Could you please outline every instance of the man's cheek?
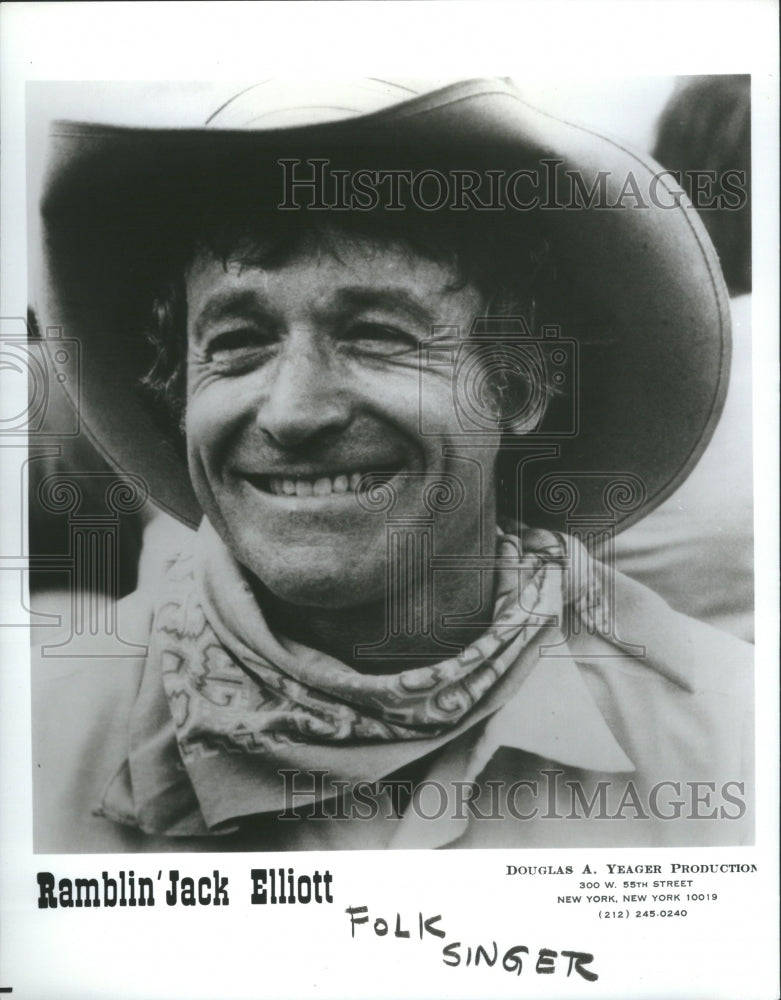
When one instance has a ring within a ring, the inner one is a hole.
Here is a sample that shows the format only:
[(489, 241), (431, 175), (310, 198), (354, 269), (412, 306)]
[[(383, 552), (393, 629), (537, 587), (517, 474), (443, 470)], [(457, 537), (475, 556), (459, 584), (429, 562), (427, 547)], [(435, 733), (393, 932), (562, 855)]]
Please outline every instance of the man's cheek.
[(188, 454), (196, 461), (207, 464), (219, 450), (219, 444), (226, 431), (227, 422), (224, 416), (224, 407), (219, 399), (198, 393), (189, 401), (185, 419), (185, 428)]
[(450, 374), (426, 372), (421, 373), (417, 403), (419, 432), (424, 436), (450, 436), (460, 431), (461, 427), (458, 416), (456, 387)]

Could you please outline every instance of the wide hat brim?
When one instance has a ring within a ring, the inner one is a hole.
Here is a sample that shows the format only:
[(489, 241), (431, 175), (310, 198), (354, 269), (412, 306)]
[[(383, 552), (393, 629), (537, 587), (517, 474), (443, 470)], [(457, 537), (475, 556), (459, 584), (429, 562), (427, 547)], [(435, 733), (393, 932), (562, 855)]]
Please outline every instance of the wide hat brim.
[[(181, 220), (225, 184), (252, 183), (270, 206), (280, 203), (278, 159), (324, 157), (335, 163), (470, 167), (507, 172), (555, 161), (558, 173), (576, 172), (587, 190), (606, 172), (603, 207), (542, 209), (535, 212), (551, 250), (562, 307), (569, 398), (555, 401), (550, 415), (532, 435), (508, 439), (499, 463), (500, 504), (507, 520), (566, 530), (618, 530), (638, 520), (670, 495), (692, 470), (716, 426), (727, 390), (730, 329), (728, 301), (716, 254), (701, 222), (669, 176), (653, 182), (661, 167), (617, 142), (528, 106), (513, 86), (497, 79), (458, 83), (372, 113), (332, 122), (283, 128), (144, 129), (62, 122), (53, 125), (48, 172), (41, 204), (41, 241), (33, 298), (42, 328), (61, 328), (63, 338), (78, 341), (80, 377), (68, 382), (85, 431), (115, 468), (143, 477), (156, 504), (185, 523), (196, 524), (202, 515), (190, 485), (180, 441), (162, 424), (139, 385), (154, 356), (142, 335), (151, 295)], [(530, 214), (507, 207), (502, 214), (510, 225), (527, 226)], [(616, 205), (630, 175), (645, 204), (629, 196)], [(485, 226), (496, 225), (497, 213), (485, 212)], [(60, 345), (52, 338), (46, 341), (52, 355)], [(660, 205), (646, 197), (653, 185)]]

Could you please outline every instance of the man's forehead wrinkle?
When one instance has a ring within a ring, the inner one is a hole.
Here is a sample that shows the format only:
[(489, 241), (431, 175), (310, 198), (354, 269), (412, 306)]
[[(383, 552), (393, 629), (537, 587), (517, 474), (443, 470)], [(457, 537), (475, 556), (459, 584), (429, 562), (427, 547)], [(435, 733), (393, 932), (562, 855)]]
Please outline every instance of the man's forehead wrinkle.
[[(429, 324), (438, 318), (440, 297), (435, 295), (433, 302), (422, 299), (398, 286), (390, 285), (378, 288), (358, 285), (344, 288), (324, 288), (321, 293), (310, 300), (307, 311), (329, 318), (336, 318), (365, 310), (377, 309), (391, 313), (402, 312), (418, 322)], [(194, 317), (194, 331), (197, 336), (208, 325), (228, 317), (252, 317), (261, 312), (265, 315), (276, 312), (273, 303), (273, 296), (269, 295), (267, 287), (236, 288), (228, 287), (207, 294), (204, 302), (198, 307)]]
[[(210, 256), (199, 256), (188, 268), (187, 279), (199, 322), (209, 322), (226, 311), (272, 306), (276, 291), (293, 288), (306, 292), (313, 308), (318, 311), (343, 310), (372, 306), (403, 310), (427, 322), (453, 294), (468, 294), (467, 288), (453, 289), (449, 282), (448, 269), (430, 261), (393, 254), (389, 257), (380, 253), (355, 260), (342, 260), (328, 254), (306, 255), (278, 267), (264, 267), (231, 259), (225, 264)], [(364, 279), (361, 273), (370, 261), (371, 269)], [(307, 261), (314, 266), (314, 275), (307, 267)]]
[(376, 307), (393, 310), (401, 309), (421, 320), (428, 321), (432, 316), (431, 305), (424, 299), (399, 286), (391, 285), (376, 287), (358, 285), (335, 290), (334, 303), (337, 308), (367, 308)]

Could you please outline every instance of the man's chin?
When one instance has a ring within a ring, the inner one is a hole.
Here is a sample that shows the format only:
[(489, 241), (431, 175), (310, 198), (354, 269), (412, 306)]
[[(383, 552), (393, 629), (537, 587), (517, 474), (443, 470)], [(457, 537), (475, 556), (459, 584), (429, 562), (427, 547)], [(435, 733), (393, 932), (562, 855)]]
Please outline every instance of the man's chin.
[(365, 587), (345, 586), (343, 581), (337, 583), (331, 579), (287, 580), (274, 579), (270, 584), (262, 579), (262, 586), (278, 600), (295, 607), (333, 611), (357, 608), (375, 603), (383, 598), (383, 593), (377, 594)]
[(343, 559), (324, 560), (308, 558), (298, 559), (290, 552), (284, 560), (273, 564), (265, 559), (255, 561), (247, 567), (266, 591), (279, 601), (296, 607), (329, 610), (333, 610), (364, 606), (383, 600), (385, 595), (385, 575), (383, 569), (376, 564), (362, 572), (353, 565), (347, 565)]

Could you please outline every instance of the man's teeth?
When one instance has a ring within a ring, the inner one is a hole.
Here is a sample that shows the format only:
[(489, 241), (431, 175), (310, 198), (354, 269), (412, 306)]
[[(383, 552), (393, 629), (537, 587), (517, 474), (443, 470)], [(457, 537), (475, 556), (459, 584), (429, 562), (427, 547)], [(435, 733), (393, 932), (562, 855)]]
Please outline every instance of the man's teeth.
[(304, 497), (318, 496), (318, 497), (354, 492), (363, 474), (359, 473), (349, 474), (340, 474), (334, 477), (323, 476), (316, 478), (269, 478), (269, 491), (276, 495)]

